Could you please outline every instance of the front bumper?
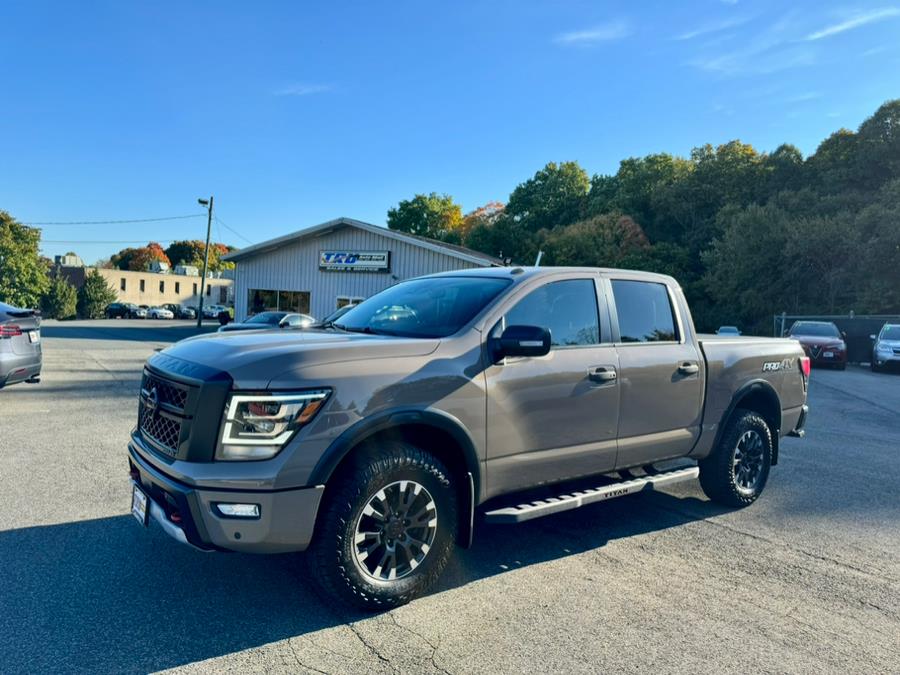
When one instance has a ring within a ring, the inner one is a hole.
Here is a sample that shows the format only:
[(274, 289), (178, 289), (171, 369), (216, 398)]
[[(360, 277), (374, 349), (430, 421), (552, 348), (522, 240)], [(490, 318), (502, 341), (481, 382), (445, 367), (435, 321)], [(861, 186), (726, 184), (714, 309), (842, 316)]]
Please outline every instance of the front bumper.
[[(131, 478), (149, 497), (150, 516), (174, 539), (204, 551), (222, 550), (255, 553), (278, 553), (304, 550), (311, 541), (318, 507), (325, 486), (273, 491), (218, 490), (187, 485), (167, 476), (144, 460), (134, 443), (129, 443), (129, 460)], [(260, 516), (254, 519), (228, 518), (219, 515), (214, 505), (219, 503), (250, 503), (259, 505)]]
[(879, 366), (892, 365), (896, 365), (900, 364), (900, 354), (892, 352), (882, 352), (880, 353), (876, 351), (873, 355), (874, 363)]

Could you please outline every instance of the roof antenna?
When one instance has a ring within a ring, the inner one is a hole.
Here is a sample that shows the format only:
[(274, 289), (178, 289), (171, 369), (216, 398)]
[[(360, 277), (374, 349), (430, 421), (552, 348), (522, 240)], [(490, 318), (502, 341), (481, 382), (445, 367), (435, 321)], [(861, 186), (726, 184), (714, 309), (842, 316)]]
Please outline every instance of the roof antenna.
[(543, 251), (539, 249), (534, 265), (535, 267), (539, 267), (543, 255)]

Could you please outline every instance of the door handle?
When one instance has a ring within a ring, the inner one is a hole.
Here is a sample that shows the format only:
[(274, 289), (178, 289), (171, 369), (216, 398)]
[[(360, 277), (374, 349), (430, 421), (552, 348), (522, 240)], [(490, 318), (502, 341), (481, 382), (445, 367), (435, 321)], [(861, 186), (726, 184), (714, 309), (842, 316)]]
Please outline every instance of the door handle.
[(684, 362), (678, 366), (678, 373), (686, 375), (697, 374), (699, 371), (699, 367), (696, 363), (688, 362)]
[(617, 378), (617, 374), (614, 368), (600, 367), (593, 367), (588, 369), (588, 376), (591, 381), (603, 383), (607, 383), (615, 381)]

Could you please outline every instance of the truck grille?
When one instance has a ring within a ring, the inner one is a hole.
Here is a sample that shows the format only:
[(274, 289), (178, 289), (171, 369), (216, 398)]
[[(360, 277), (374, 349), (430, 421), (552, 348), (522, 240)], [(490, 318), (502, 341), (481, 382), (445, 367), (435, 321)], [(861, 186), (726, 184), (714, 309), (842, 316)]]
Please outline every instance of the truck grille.
[(190, 386), (165, 379), (145, 370), (142, 378), (139, 402), (138, 426), (141, 437), (157, 450), (173, 458), (178, 455), (180, 443), (187, 434), (183, 434), (191, 418), (185, 414)]
[(186, 403), (188, 391), (187, 386), (173, 383), (156, 376), (149, 372), (145, 371), (143, 377), (141, 387), (142, 393), (151, 391), (155, 388), (157, 391), (159, 403), (170, 405), (183, 411)]
[(173, 456), (177, 454), (182, 427), (181, 422), (151, 411), (142, 404), (139, 409), (139, 426), (142, 436), (153, 443), (157, 448)]

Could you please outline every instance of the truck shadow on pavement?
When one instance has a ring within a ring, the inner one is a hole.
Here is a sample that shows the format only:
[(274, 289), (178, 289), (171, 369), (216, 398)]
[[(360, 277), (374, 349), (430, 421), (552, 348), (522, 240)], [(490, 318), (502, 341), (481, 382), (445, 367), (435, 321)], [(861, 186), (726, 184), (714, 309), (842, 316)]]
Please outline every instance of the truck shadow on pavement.
[[(314, 594), (304, 574), (301, 555), (263, 556), (200, 553), (171, 541), (154, 525), (147, 533), (128, 515), (0, 532), (0, 628), (5, 639), (0, 644), (0, 668), (5, 672), (86, 671), (148, 672), (196, 662), (366, 618), (369, 614), (325, 604)], [(458, 549), (438, 589), (416, 602), (438, 603), (444, 591), (517, 568), (542, 563), (604, 546), (608, 541), (674, 527), (720, 514), (724, 510), (693, 497), (680, 498), (661, 493), (645, 493), (516, 526), (479, 525), (472, 550)], [(613, 577), (597, 583), (615, 585)]]

